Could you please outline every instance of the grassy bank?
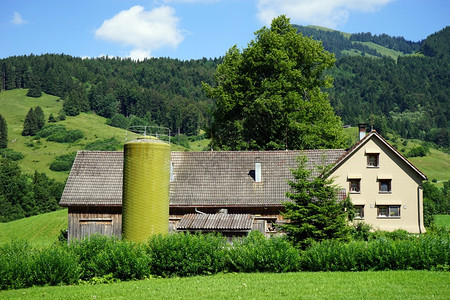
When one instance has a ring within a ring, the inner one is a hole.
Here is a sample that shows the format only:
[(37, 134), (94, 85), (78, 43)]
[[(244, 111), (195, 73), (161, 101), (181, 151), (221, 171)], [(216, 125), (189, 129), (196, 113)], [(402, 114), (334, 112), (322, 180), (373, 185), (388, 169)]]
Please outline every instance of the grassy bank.
[(34, 216), (6, 223), (0, 223), (0, 245), (9, 243), (13, 240), (24, 240), (35, 246), (45, 246), (50, 245), (57, 241), (61, 230), (67, 229), (68, 223), (68, 213), (66, 208), (58, 211)]
[(201, 276), (186, 278), (152, 279), (140, 281), (123, 282), (110, 284), (56, 287), (35, 287), (27, 289), (4, 291), (0, 292), (0, 299), (32, 299), (36, 298), (59, 299), (201, 299), (431, 299), (448, 299), (450, 295), (448, 284), (450, 277), (450, 272), (412, 271), (383, 271), (381, 272), (304, 272), (277, 274), (267, 273), (245, 274), (223, 274), (212, 276)]

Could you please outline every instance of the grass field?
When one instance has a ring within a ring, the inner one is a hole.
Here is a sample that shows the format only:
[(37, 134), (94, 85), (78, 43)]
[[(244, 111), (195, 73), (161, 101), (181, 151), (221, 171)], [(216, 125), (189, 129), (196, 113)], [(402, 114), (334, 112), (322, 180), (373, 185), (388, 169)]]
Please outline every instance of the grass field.
[(34, 299), (38, 298), (53, 299), (432, 299), (449, 299), (450, 295), (449, 283), (450, 279), (450, 272), (412, 271), (383, 271), (379, 272), (323, 272), (311, 273), (307, 272), (275, 274), (271, 273), (237, 274), (225, 274), (184, 278), (153, 279), (98, 285), (87, 285), (56, 287), (36, 287), (25, 289), (5, 291), (0, 292), (0, 299)]
[(436, 225), (443, 226), (450, 230), (450, 215), (436, 215), (435, 217), (435, 221)]
[(61, 230), (67, 229), (68, 223), (68, 213), (67, 209), (62, 209), (62, 210), (21, 219), (6, 223), (0, 223), (0, 246), (13, 240), (24, 240), (35, 246), (43, 246), (50, 245), (57, 241)]
[[(8, 138), (9, 142), (8, 147), (25, 155), (25, 158), (19, 161), (22, 170), (27, 173), (32, 173), (36, 170), (45, 173), (50, 177), (63, 182), (67, 177), (69, 172), (54, 172), (48, 168), (56, 156), (84, 149), (86, 145), (100, 139), (106, 139), (114, 137), (119, 141), (125, 143), (126, 134), (125, 130), (106, 125), (106, 119), (93, 113), (83, 113), (74, 117), (69, 116), (64, 120), (53, 124), (62, 124), (69, 130), (79, 129), (84, 132), (85, 138), (72, 144), (51, 142), (41, 139), (37, 142), (31, 137), (25, 137), (21, 135), (23, 128), (23, 121), (30, 108), (35, 108), (38, 104), (43, 109), (46, 121), (51, 112), (56, 118), (62, 107), (64, 101), (59, 101), (59, 97), (44, 94), (39, 98), (31, 98), (26, 96), (27, 89), (17, 89), (15, 90), (2, 91), (0, 94), (0, 114), (6, 119), (8, 126)], [(185, 149), (177, 145), (172, 145), (173, 150), (183, 151)], [(34, 147), (26, 146), (33, 141)]]

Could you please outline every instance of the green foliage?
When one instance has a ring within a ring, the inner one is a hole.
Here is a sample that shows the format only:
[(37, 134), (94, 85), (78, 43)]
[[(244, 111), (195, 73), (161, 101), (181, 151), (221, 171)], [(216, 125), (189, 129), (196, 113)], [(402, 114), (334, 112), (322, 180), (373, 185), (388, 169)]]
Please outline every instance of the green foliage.
[(347, 243), (331, 240), (323, 241), (319, 243), (313, 243), (311, 247), (302, 252), (301, 258), (300, 269), (304, 271), (341, 271), (394, 270), (420, 270), (424, 269), (428, 270), (445, 269), (449, 267), (449, 258), (448, 254), (450, 249), (449, 236), (448, 232), (440, 235), (430, 234), (397, 239), (379, 238), (368, 242), (360, 241), (354, 241)]
[(121, 241), (110, 237), (98, 236), (95, 235), (80, 241), (72, 241), (70, 247), (70, 251), (76, 255), (82, 270), (81, 279), (86, 280), (96, 277), (101, 278), (110, 274), (116, 279), (123, 280), (142, 279), (149, 275), (150, 258), (145, 253), (143, 245), (125, 241)]
[(23, 136), (34, 136), (37, 132), (39, 130), (38, 127), (37, 117), (33, 109), (31, 107), (27, 114), (24, 121), (24, 127), (22, 133)]
[(295, 180), (288, 182), (290, 189), (285, 195), (293, 201), (285, 202), (285, 211), (283, 214), (284, 218), (290, 220), (287, 224), (280, 226), (282, 230), (286, 232), (289, 239), (297, 246), (303, 249), (307, 247), (314, 241), (319, 241), (327, 239), (338, 239), (345, 240), (349, 238), (350, 226), (347, 224), (350, 211), (346, 211), (345, 202), (339, 202), (337, 198), (338, 187), (333, 184), (333, 179), (330, 178), (330, 166), (324, 167), (318, 167), (315, 171), (318, 175), (312, 177), (313, 171), (307, 168), (307, 159), (305, 155), (298, 158), (298, 168), (291, 170)]
[(328, 95), (320, 90), (331, 85), (332, 79), (323, 72), (333, 67), (335, 61), (333, 55), (325, 51), (320, 43), (298, 34), (284, 15), (273, 20), (270, 28), (264, 27), (255, 33), (256, 37), (242, 53), (234, 46), (227, 53), (222, 64), (218, 67), (215, 76), (217, 83), (215, 87), (203, 84), (208, 96), (216, 100), (216, 109), (213, 113), (212, 136), (214, 146), (227, 150), (303, 149), (338, 148), (345, 145), (340, 119), (334, 113), (328, 100)]
[(112, 118), (107, 121), (107, 124), (111, 126), (119, 128), (126, 129), (128, 128), (129, 121), (124, 115), (120, 114), (115, 114)]
[(49, 123), (53, 123), (57, 122), (57, 120), (54, 116), (52, 112), (49, 116), (48, 121)]
[(21, 170), (16, 162), (4, 158), (0, 160), (0, 222), (6, 222), (38, 214), (56, 210), (59, 208), (58, 203), (63, 191), (63, 184), (47, 177), (45, 174), (36, 172), (31, 176), (22, 174)]
[(24, 155), (20, 152), (15, 151), (9, 148), (5, 148), (7, 149), (0, 149), (0, 156), (7, 158), (11, 160), (16, 161), (20, 160), (24, 158)]
[(181, 134), (177, 134), (177, 135), (171, 138), (171, 142), (175, 144), (179, 145), (188, 149), (190, 148), (189, 141), (190, 139), (185, 135)]
[(57, 171), (57, 172), (64, 171), (70, 171), (76, 156), (76, 152), (72, 152), (72, 153), (56, 156), (54, 161), (52, 162), (50, 166), (50, 170)]
[(2, 149), (7, 148), (8, 142), (8, 129), (6, 121), (2, 115), (0, 113), (0, 149)]
[(147, 252), (150, 258), (151, 264), (151, 274), (164, 277), (175, 276), (189, 276), (213, 274), (224, 270), (226, 263), (226, 239), (218, 235), (207, 234), (207, 235), (198, 234), (178, 233), (180, 234), (160, 235), (152, 236), (147, 243)]
[(41, 107), (39, 105), (35, 107), (34, 112), (36, 116), (36, 121), (38, 130), (42, 129), (42, 128), (45, 124), (45, 116), (43, 111)]
[(450, 190), (450, 181), (446, 181), (442, 189), (439, 188), (429, 182), (425, 182), (423, 185), (423, 190), (424, 204), (428, 205), (427, 209), (431, 210), (433, 214), (449, 214)]
[(240, 272), (286, 272), (297, 271), (300, 258), (299, 252), (285, 239), (280, 237), (275, 237), (267, 238), (261, 233), (257, 231), (252, 231), (247, 237), (235, 239), (233, 241), (233, 246), (229, 252), (229, 271)]
[(37, 136), (44, 138), (47, 138), (48, 141), (52, 141), (62, 143), (72, 143), (84, 137), (84, 133), (79, 129), (71, 130), (67, 130), (65, 126), (60, 124), (56, 125), (47, 125), (42, 128), (38, 133), (37, 131)]
[(429, 150), (427, 147), (421, 146), (417, 146), (419, 147), (415, 147), (410, 150), (409, 151), (406, 155), (406, 157), (423, 157), (429, 154)]
[(78, 264), (77, 257), (69, 251), (68, 247), (64, 245), (55, 245), (50, 247), (40, 249), (34, 251), (33, 256), (32, 274), (33, 276), (33, 285), (59, 285), (63, 284), (67, 285), (74, 284), (78, 281), (80, 274), (80, 268)]
[(25, 288), (33, 285), (33, 273), (32, 269), (33, 265), (32, 247), (24, 241), (13, 241), (9, 244), (7, 244), (0, 247), (0, 290), (11, 289)]

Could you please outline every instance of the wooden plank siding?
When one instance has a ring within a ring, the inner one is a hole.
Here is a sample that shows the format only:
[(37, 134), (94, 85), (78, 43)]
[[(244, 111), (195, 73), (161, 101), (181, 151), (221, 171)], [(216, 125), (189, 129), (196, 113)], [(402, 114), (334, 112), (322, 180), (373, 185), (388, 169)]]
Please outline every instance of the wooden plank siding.
[(122, 211), (121, 207), (86, 207), (69, 207), (68, 216), (68, 221), (69, 225), (68, 236), (69, 241), (74, 238), (79, 239), (87, 237), (93, 234), (121, 237), (122, 221)]

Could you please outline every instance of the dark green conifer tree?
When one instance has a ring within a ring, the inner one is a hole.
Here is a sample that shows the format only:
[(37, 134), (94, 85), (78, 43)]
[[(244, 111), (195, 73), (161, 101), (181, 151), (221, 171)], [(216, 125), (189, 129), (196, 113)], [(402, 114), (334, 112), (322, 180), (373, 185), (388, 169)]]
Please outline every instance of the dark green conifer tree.
[(0, 113), (0, 149), (7, 148), (8, 138), (7, 125), (6, 121), (2, 115)]
[(24, 127), (22, 133), (23, 136), (34, 136), (38, 130), (37, 122), (37, 118), (35, 113), (33, 109), (31, 107), (24, 121)]
[(284, 218), (290, 220), (287, 224), (280, 226), (287, 234), (287, 236), (293, 243), (296, 246), (303, 249), (307, 247), (314, 241), (319, 241), (327, 239), (334, 239), (345, 240), (349, 238), (350, 228), (348, 221), (352, 217), (353, 208), (349, 198), (339, 202), (337, 198), (338, 187), (333, 184), (333, 180), (330, 176), (330, 166), (318, 166), (316, 172), (320, 175), (313, 177), (313, 171), (307, 167), (307, 158), (301, 155), (298, 159), (298, 168), (293, 170), (294, 180), (288, 182), (291, 189), (286, 194), (292, 201), (286, 202), (285, 207)]
[(38, 130), (42, 129), (45, 123), (45, 116), (43, 111), (41, 107), (39, 106), (37, 106), (34, 110), (36, 116), (37, 126)]

